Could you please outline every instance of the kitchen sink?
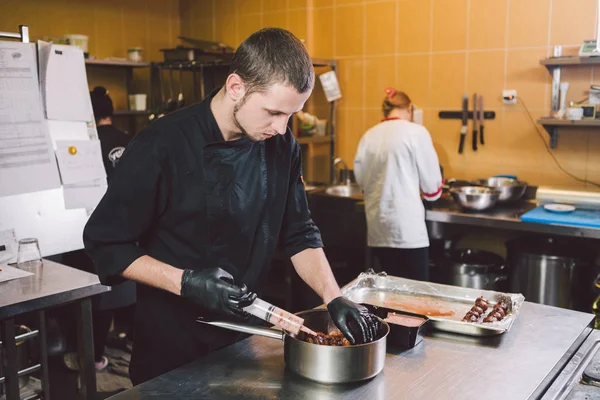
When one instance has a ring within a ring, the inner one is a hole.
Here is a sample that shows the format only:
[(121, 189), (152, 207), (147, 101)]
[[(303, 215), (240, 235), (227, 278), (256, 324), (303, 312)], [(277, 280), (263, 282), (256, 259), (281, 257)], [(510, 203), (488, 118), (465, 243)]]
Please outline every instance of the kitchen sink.
[(325, 193), (331, 196), (354, 198), (358, 197), (361, 198), (363, 197), (362, 191), (358, 185), (350, 185), (342, 184), (344, 185), (329, 186), (325, 191)]

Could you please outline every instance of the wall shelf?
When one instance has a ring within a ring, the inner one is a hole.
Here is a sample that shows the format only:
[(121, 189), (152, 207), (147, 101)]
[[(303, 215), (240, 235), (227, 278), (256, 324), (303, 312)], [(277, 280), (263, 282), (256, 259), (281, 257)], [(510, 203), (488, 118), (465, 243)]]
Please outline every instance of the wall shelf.
[(579, 66), (600, 65), (600, 57), (588, 57), (570, 56), (568, 57), (553, 57), (541, 60), (540, 63), (548, 68), (551, 68), (563, 66)]
[(543, 126), (550, 136), (550, 148), (556, 148), (558, 141), (558, 128), (570, 127), (587, 128), (600, 128), (600, 119), (587, 119), (572, 121), (574, 120), (548, 119), (538, 119), (537, 123)]
[(142, 68), (149, 67), (151, 63), (145, 62), (134, 62), (127, 60), (110, 60), (86, 59), (85, 62), (86, 65), (94, 66), (109, 67)]
[[(552, 80), (551, 101), (553, 114), (559, 110), (559, 94), (561, 78), (561, 71), (562, 67), (571, 67), (600, 65), (600, 57), (561, 56), (559, 48), (555, 47), (554, 57), (552, 57), (540, 60), (540, 64), (545, 66), (552, 75)], [(549, 118), (547, 119), (540, 119), (536, 122), (543, 126), (550, 136), (550, 148), (555, 149), (558, 143), (558, 129), (566, 127), (600, 128), (600, 120), (593, 120), (587, 119), (576, 121), (553, 119)]]

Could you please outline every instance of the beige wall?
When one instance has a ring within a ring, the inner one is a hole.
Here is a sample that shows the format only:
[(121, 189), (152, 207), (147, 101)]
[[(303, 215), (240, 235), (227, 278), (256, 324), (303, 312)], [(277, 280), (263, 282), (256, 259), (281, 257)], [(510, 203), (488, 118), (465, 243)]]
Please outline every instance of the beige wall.
[[(406, 91), (417, 105), (425, 109), (425, 123), (431, 133), (448, 176), (474, 178), (499, 173), (513, 173), (532, 183), (583, 187), (557, 169), (522, 106), (503, 106), (499, 100), (502, 88), (516, 89), (529, 108), (534, 118), (547, 114), (550, 107), (550, 74), (538, 61), (552, 53), (552, 45), (563, 44), (565, 54), (576, 53), (579, 43), (595, 36), (595, 0), (568, 0), (218, 0), (4, 0), (0, 14), (0, 30), (16, 31), (18, 23), (29, 24), (34, 39), (79, 32), (90, 36), (90, 54), (98, 57), (125, 56), (127, 47), (142, 46), (146, 60), (161, 60), (160, 48), (177, 46), (179, 33), (194, 37), (222, 41), (235, 47), (250, 33), (264, 26), (279, 26), (289, 29), (304, 40), (312, 56), (339, 59), (339, 77), (344, 97), (339, 103), (337, 154), (351, 163), (361, 134), (380, 119), (380, 104), (384, 87), (392, 86)], [(487, 123), (487, 145), (475, 154), (468, 148), (463, 156), (457, 154), (460, 124), (458, 120), (441, 120), (437, 117), (439, 110), (459, 110), (462, 93), (472, 94), (476, 91), (486, 97), (486, 109), (496, 111), (497, 119)], [(579, 176), (600, 182), (600, 133), (596, 130), (563, 129), (555, 155), (568, 170)], [(592, 67), (563, 69), (563, 80), (570, 82), (569, 99), (582, 100), (599, 70)], [(114, 95), (118, 108), (126, 107), (121, 74), (106, 72), (90, 76), (90, 85), (106, 84)], [(145, 74), (137, 72), (137, 90), (145, 90)]]
[[(516, 89), (535, 119), (550, 112), (550, 73), (538, 62), (552, 53), (552, 45), (563, 44), (565, 54), (575, 53), (581, 41), (595, 37), (596, 0), (570, 0), (390, 0), (386, 1), (334, 0), (223, 0), (183, 0), (180, 7), (182, 32), (198, 37), (222, 41), (235, 47), (251, 32), (264, 26), (279, 26), (290, 29), (305, 41), (312, 56), (338, 59), (340, 63), (339, 77), (344, 97), (340, 102), (337, 154), (352, 162), (358, 141), (365, 130), (379, 121), (383, 87), (392, 86), (407, 92), (416, 104), (425, 109), (425, 123), (431, 133), (448, 176), (475, 178), (500, 173), (511, 173), (535, 184), (584, 187), (557, 169), (522, 105), (503, 106), (500, 99), (502, 88)], [(439, 120), (439, 110), (459, 110), (463, 92), (471, 96), (475, 91), (485, 96), (487, 110), (495, 110), (497, 119), (487, 122), (487, 145), (474, 154), (467, 145), (464, 155), (457, 155), (460, 124), (459, 120)], [(558, 149), (554, 153), (566, 169), (578, 176), (600, 181), (600, 131), (565, 129), (561, 131)], [(563, 70), (563, 80), (570, 82), (569, 101), (584, 98), (598, 68), (582, 67)]]
[[(2, 0), (0, 7), (0, 31), (16, 32), (21, 23), (29, 26), (32, 40), (50, 40), (66, 34), (83, 34), (89, 37), (89, 54), (98, 58), (127, 57), (127, 47), (142, 47), (144, 60), (162, 61), (162, 54), (159, 49), (177, 46), (180, 27), (179, 0)], [(88, 73), (90, 87), (101, 84), (109, 89), (116, 108), (121, 109), (128, 108), (125, 94), (123, 70), (95, 68)], [(136, 91), (147, 92), (147, 71), (136, 70)]]

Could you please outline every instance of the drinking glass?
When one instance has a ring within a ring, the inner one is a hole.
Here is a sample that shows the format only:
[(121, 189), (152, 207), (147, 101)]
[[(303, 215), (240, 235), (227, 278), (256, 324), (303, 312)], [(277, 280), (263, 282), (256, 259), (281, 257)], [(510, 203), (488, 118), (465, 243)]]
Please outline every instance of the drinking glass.
[(18, 247), (17, 266), (19, 267), (31, 265), (36, 264), (41, 264), (42, 258), (39, 246), (38, 240), (35, 238), (26, 238), (24, 239), (20, 239), (18, 243)]

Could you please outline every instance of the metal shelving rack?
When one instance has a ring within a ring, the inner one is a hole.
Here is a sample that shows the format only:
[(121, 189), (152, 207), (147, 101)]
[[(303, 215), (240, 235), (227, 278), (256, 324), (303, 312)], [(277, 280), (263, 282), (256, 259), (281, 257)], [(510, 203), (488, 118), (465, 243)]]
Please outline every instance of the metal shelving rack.
[[(142, 68), (150, 68), (151, 63), (147, 62), (134, 62), (127, 60), (111, 60), (85, 59), (86, 69), (104, 69), (108, 68), (113, 69), (119, 69), (124, 70), (124, 84), (127, 95), (132, 94), (133, 69)], [(154, 112), (149, 102), (146, 111), (140, 111), (125, 109), (114, 110), (114, 117), (126, 117), (145, 116), (147, 117)], [(132, 118), (129, 122), (129, 130), (134, 133), (135, 122)], [(152, 99), (152, 85), (151, 82), (148, 86), (148, 99)]]
[[(552, 75), (552, 112), (559, 111), (559, 94), (561, 74), (562, 67), (572, 66), (570, 67), (600, 65), (600, 57), (585, 57), (573, 56), (561, 57), (556, 52), (554, 57), (541, 60), (540, 64), (545, 66)], [(558, 131), (560, 127), (600, 128), (600, 120), (596, 119), (586, 119), (575, 121), (547, 118), (537, 119), (537, 123), (543, 126), (550, 136), (550, 148), (556, 148), (558, 143)]]

